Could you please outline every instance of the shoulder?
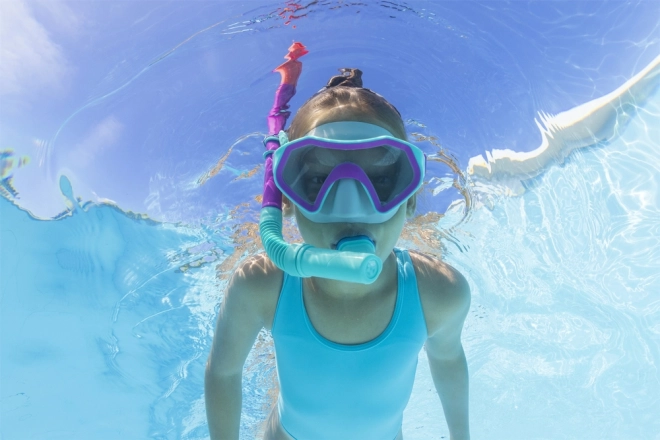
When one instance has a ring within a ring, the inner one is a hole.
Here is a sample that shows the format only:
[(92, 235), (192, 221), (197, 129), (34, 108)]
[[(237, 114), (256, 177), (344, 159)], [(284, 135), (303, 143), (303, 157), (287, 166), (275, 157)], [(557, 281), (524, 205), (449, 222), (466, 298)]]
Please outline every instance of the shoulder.
[(253, 288), (257, 290), (271, 289), (275, 286), (271, 285), (276, 281), (282, 281), (283, 277), (283, 273), (270, 259), (266, 254), (258, 254), (249, 257), (239, 264), (238, 268), (236, 269), (232, 278), (232, 283), (240, 283), (245, 286)]
[(233, 275), (225, 292), (217, 322), (206, 372), (224, 376), (241, 374), (246, 359), (258, 334), (268, 321), (267, 311), (270, 298), (277, 295), (277, 291), (283, 275), (266, 256), (258, 255), (250, 257), (239, 265)]
[(459, 271), (447, 263), (433, 257), (414, 251), (409, 252), (415, 271), (420, 299), (427, 325), (427, 329), (429, 337), (443, 330), (451, 332), (458, 328), (459, 333), (469, 309), (471, 298), (470, 290), (467, 280)]
[(250, 257), (241, 263), (234, 273), (226, 294), (235, 296), (234, 301), (252, 309), (256, 312), (265, 326), (270, 329), (269, 324), (272, 320), (272, 316), (282, 285), (284, 274), (270, 259), (266, 254), (259, 254)]

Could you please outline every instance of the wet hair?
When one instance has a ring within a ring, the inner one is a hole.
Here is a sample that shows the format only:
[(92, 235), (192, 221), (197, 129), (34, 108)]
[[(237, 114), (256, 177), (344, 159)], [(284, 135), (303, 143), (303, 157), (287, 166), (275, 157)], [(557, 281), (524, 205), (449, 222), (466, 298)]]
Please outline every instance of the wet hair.
[(327, 85), (301, 106), (287, 130), (289, 139), (293, 140), (302, 137), (317, 126), (331, 122), (344, 121), (355, 121), (366, 122), (380, 125), (389, 130), (395, 137), (406, 140), (406, 133), (403, 121), (397, 109), (382, 96), (368, 89), (362, 87), (362, 70), (351, 68), (340, 68), (341, 75), (334, 76), (328, 81)]

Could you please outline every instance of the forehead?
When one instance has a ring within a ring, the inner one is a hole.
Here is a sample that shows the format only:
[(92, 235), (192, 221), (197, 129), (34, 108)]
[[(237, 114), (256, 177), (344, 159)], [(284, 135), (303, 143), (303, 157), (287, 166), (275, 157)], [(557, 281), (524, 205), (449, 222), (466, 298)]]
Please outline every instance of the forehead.
[[(314, 123), (310, 126), (318, 126), (329, 123), (341, 121), (355, 121), (378, 125), (389, 131), (393, 136), (403, 140), (407, 140), (404, 124), (399, 115), (389, 109), (383, 108), (374, 108), (370, 107), (366, 109), (362, 106), (352, 103), (342, 103), (344, 104), (335, 105), (331, 108), (324, 108), (322, 112), (315, 114)], [(304, 136), (301, 132), (300, 137)]]

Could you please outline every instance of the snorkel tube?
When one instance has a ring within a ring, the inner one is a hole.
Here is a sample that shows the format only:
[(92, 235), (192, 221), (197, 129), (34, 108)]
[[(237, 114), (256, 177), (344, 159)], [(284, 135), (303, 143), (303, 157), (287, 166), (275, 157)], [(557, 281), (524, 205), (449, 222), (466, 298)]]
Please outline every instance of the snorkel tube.
[(281, 76), (281, 82), (275, 93), (275, 100), (268, 117), (268, 135), (264, 141), (266, 147), (265, 162), (264, 188), (260, 220), (260, 235), (267, 254), (279, 268), (291, 275), (299, 277), (319, 277), (364, 284), (371, 284), (377, 279), (382, 269), (382, 260), (374, 254), (375, 250), (374, 244), (365, 237), (352, 237), (340, 240), (336, 250), (316, 248), (308, 244), (289, 244), (282, 237), (282, 193), (274, 182), (272, 154), (280, 145), (278, 134), (284, 127), (290, 113), (288, 103), (295, 93), (295, 88), (302, 69), (302, 63), (297, 59), (308, 53), (304, 45), (297, 42), (292, 44), (286, 57), (287, 61), (275, 69)]

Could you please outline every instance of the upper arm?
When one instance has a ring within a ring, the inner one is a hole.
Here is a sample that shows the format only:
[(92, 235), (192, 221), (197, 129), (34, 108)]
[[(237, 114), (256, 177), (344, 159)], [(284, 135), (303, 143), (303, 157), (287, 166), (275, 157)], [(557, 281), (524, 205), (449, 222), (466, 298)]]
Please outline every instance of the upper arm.
[(281, 285), (282, 273), (276, 269), (267, 257), (261, 255), (250, 258), (237, 269), (228, 285), (220, 308), (211, 350), (207, 365), (207, 373), (225, 376), (241, 374), (246, 359), (258, 334), (263, 327), (269, 299), (278, 293)]
[(443, 262), (416, 253), (415, 264), (419, 289), (425, 316), (427, 321), (428, 338), (426, 342), (426, 347), (428, 358), (443, 359), (454, 358), (462, 354), (461, 335), (464, 322), (469, 310), (471, 298), (469, 285), (464, 276), (454, 268)]

